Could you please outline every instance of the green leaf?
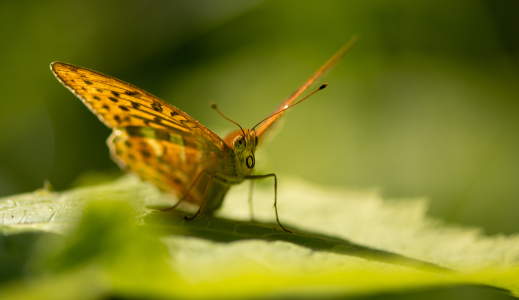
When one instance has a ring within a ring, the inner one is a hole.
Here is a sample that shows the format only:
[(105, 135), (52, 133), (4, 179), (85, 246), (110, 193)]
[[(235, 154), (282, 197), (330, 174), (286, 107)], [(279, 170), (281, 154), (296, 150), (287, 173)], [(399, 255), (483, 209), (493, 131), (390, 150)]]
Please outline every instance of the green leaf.
[(111, 297), (134, 298), (227, 298), (278, 297), (329, 297), (404, 292), (420, 288), (460, 285), (486, 286), (515, 296), (519, 295), (519, 236), (484, 236), (481, 230), (447, 224), (426, 216), (427, 204), (425, 200), (383, 200), (377, 191), (355, 191), (317, 187), (302, 181), (282, 179), (279, 186), (279, 211), (281, 220), (293, 233), (284, 232), (274, 221), (273, 188), (268, 181), (256, 187), (254, 193), (254, 222), (250, 222), (246, 184), (233, 188), (216, 216), (200, 216), (190, 221), (184, 220), (185, 211), (159, 211), (148, 208), (170, 205), (176, 200), (159, 192), (152, 186), (129, 176), (107, 184), (57, 193), (44, 190), (0, 199), (3, 236), (0, 240), (0, 261), (4, 267), (0, 272), (0, 295), (6, 298), (21, 299), (36, 296), (40, 299), (94, 299)]

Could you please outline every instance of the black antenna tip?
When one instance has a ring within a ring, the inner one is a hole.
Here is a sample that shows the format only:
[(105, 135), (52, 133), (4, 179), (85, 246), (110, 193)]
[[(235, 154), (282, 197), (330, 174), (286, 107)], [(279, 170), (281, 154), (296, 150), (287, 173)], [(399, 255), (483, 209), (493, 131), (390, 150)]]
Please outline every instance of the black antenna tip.
[(328, 86), (328, 85), (329, 84), (325, 83), (321, 86), (320, 86), (319, 90), (321, 90)]
[(216, 103), (212, 102), (210, 102), (210, 107), (214, 109), (218, 108), (217, 107)]

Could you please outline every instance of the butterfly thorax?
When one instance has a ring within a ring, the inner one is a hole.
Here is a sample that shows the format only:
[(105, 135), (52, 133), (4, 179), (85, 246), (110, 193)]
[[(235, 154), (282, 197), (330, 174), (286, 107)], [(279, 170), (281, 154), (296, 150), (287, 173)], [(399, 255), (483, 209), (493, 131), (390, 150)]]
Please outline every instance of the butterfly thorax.
[(254, 130), (247, 130), (243, 131), (239, 130), (228, 135), (225, 140), (230, 149), (230, 153), (224, 172), (235, 177), (236, 181), (242, 181), (246, 176), (251, 175), (253, 169), (255, 165), (255, 152), (258, 139)]

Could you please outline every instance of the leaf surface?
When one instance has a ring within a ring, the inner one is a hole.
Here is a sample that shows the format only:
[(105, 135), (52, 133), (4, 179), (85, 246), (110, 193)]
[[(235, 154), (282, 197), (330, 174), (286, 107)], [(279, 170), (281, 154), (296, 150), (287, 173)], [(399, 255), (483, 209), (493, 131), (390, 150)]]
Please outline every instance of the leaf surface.
[[(282, 223), (293, 230), (292, 234), (282, 231), (275, 222), (273, 208), (273, 188), (268, 182), (257, 185), (254, 194), (254, 222), (250, 221), (247, 203), (248, 185), (239, 186), (232, 190), (217, 216), (201, 216), (187, 222), (183, 217), (192, 214), (180, 211), (159, 211), (150, 208), (171, 205), (175, 200), (133, 177), (128, 176), (111, 183), (56, 193), (44, 190), (0, 199), (0, 217), (3, 233), (0, 251), (2, 263), (15, 261), (1, 273), (3, 295), (15, 299), (38, 294), (41, 299), (92, 299), (111, 296), (157, 298), (217, 298), (327, 296), (363, 295), (456, 285), (486, 286), (513, 295), (519, 295), (519, 236), (485, 236), (481, 229), (463, 227), (445, 223), (426, 216), (427, 203), (424, 199), (384, 200), (376, 190), (356, 191), (318, 187), (295, 179), (283, 180), (279, 190), (279, 210)], [(12, 245), (24, 250), (18, 256)], [(68, 287), (66, 293), (60, 291), (64, 285)], [(85, 294), (85, 286), (92, 286)]]

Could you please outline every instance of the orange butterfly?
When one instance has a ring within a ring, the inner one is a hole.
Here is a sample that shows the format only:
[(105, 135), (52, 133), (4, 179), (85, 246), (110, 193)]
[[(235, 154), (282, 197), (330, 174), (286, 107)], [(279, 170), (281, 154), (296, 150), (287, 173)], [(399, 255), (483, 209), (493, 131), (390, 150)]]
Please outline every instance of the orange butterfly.
[[(255, 151), (259, 141), (266, 135), (284, 111), (307, 98), (292, 104), (309, 86), (340, 61), (342, 57), (350, 51), (357, 41), (356, 35), (344, 46), (309, 79), (280, 105), (271, 115), (249, 130), (243, 130), (238, 124), (224, 116), (227, 119), (239, 126), (240, 130), (232, 132), (223, 139), (177, 108), (146, 92), (132, 85), (112, 77), (80, 67), (60, 62), (52, 62), (51, 69), (60, 82), (74, 93), (101, 121), (114, 130), (107, 142), (111, 150), (111, 157), (124, 169), (129, 169), (136, 173), (143, 179), (151, 182), (163, 190), (177, 195), (180, 199), (176, 206), (183, 200), (199, 206), (197, 213), (188, 219), (194, 218), (201, 212), (210, 213), (220, 207), (224, 197), (231, 185), (241, 183), (246, 179), (251, 180), (273, 177), (275, 185), (275, 198), (274, 205), (277, 222), (282, 229), (289, 232), (279, 221), (277, 209), (277, 179), (275, 174), (257, 175), (251, 174), (255, 164)], [(213, 107), (223, 116), (214, 104)], [(318, 89), (324, 88), (326, 84)]]

